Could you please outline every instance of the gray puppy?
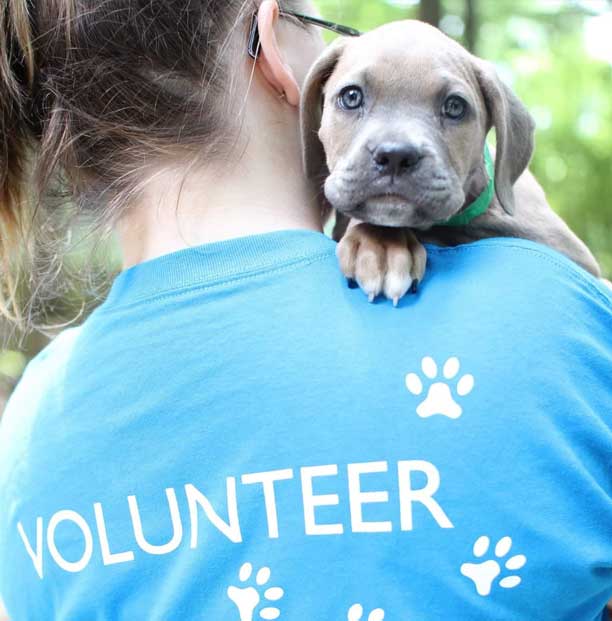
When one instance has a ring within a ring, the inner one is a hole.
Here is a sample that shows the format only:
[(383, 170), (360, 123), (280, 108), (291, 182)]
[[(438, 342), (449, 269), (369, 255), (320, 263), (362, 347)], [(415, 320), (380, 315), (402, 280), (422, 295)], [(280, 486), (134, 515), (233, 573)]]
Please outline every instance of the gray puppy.
[[(525, 107), (496, 74), (492, 66), (474, 56), (438, 30), (417, 20), (391, 23), (354, 39), (337, 39), (316, 62), (306, 79), (301, 109), (304, 158), (308, 177), (321, 179), (327, 201), (337, 212), (336, 236), (341, 267), (347, 277), (356, 280), (371, 300), (382, 292), (395, 303), (423, 278), (427, 256), (421, 242), (454, 245), (488, 237), (519, 237), (546, 244), (567, 256), (596, 276), (600, 275), (598, 264), (588, 249), (548, 205), (542, 189), (527, 169), (534, 147), (534, 122)], [(484, 143), (491, 128), (495, 127), (497, 150), (490, 157)]]

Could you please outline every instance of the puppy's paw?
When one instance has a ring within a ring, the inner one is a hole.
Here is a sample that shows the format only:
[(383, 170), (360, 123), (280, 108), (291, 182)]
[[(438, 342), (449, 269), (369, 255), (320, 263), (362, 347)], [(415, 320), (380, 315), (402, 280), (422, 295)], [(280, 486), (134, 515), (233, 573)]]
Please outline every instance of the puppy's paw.
[(413, 233), (408, 229), (377, 226), (365, 223), (360, 223), (350, 228), (339, 242), (337, 248), (337, 254), (342, 272), (348, 278), (356, 281), (372, 302), (381, 292), (396, 305), (412, 286), (416, 288), (424, 276), (426, 264), (426, 250)]

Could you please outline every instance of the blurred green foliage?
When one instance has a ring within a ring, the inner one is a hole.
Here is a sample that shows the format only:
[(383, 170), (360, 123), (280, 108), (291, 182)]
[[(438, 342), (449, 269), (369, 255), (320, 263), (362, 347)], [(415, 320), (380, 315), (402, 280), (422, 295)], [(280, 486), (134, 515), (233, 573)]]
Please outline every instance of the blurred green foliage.
[(0, 351), (0, 374), (14, 380), (20, 376), (24, 369), (27, 361), (25, 355), (21, 352), (10, 350)]
[[(612, 277), (612, 3), (607, 0), (440, 0), (441, 17), (440, 27), (467, 47), (466, 27), (469, 5), (474, 23), (474, 53), (495, 63), (502, 78), (510, 84), (535, 117), (537, 125), (536, 149), (531, 168), (545, 190), (550, 204), (595, 253), (608, 277)], [(420, 2), (410, 0), (315, 0), (324, 18), (367, 30), (392, 20), (419, 18)]]

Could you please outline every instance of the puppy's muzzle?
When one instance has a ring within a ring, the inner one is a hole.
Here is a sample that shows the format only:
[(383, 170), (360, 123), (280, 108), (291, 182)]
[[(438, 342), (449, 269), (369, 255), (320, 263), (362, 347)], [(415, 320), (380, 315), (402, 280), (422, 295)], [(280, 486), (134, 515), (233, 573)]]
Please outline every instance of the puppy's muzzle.
[(415, 170), (425, 155), (422, 150), (412, 143), (386, 142), (381, 144), (371, 152), (375, 169), (380, 175), (396, 178), (402, 175), (407, 174)]

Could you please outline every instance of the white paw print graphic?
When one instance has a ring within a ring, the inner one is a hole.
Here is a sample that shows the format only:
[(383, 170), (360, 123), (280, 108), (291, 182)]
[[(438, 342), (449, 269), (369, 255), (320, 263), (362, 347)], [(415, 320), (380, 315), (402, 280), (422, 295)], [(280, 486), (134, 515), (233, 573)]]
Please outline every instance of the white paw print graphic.
[[(491, 593), (492, 585), (502, 572), (501, 562), (505, 569), (512, 571), (520, 570), (527, 563), (527, 558), (521, 554), (514, 555), (503, 562), (508, 555), (512, 546), (512, 539), (507, 536), (500, 539), (495, 546), (495, 555), (499, 560), (491, 559), (475, 563), (465, 563), (461, 565), (461, 573), (473, 581), (479, 595), (487, 596)], [(481, 536), (474, 542), (473, 553), (476, 558), (484, 558), (490, 548), (490, 539), (486, 536)], [(503, 588), (509, 589), (517, 587), (522, 581), (519, 575), (509, 575), (499, 580), (498, 585)]]
[[(417, 406), (416, 413), (424, 419), (435, 415), (442, 415), (454, 419), (460, 417), (463, 411), (461, 407), (455, 400), (449, 384), (458, 377), (460, 369), (460, 363), (458, 358), (452, 357), (447, 360), (443, 367), (443, 376), (446, 381), (437, 381), (439, 372), (437, 363), (430, 357), (424, 357), (421, 364), (422, 373), (431, 383), (425, 399)], [(458, 379), (455, 388), (456, 394), (460, 397), (464, 397), (471, 393), (474, 387), (474, 377), (468, 373)], [(406, 387), (411, 394), (418, 396), (422, 394), (424, 389), (423, 381), (420, 376), (415, 373), (409, 373), (406, 377)]]
[[(242, 587), (230, 586), (227, 590), (227, 594), (230, 599), (237, 607), (240, 617), (240, 621), (253, 621), (255, 611), (261, 600), (261, 591), (264, 587), (263, 598), (269, 602), (275, 602), (281, 599), (284, 594), (284, 590), (279, 587), (271, 587), (265, 588), (269, 581), (271, 573), (269, 567), (263, 567), (257, 571), (255, 579), (256, 584), (260, 589), (253, 586), (246, 586)], [(266, 606), (259, 611), (259, 618), (266, 620), (272, 620), (277, 619), (280, 615), (280, 611), (277, 607), (271, 606)], [(252, 564), (247, 562), (242, 565), (239, 571), (239, 576), (240, 582), (244, 584), (248, 582), (253, 573), (253, 568)]]
[[(366, 621), (363, 617), (364, 612), (363, 608), (361, 604), (356, 603), (349, 608), (347, 615), (347, 621)], [(377, 608), (372, 611), (368, 616), (367, 621), (384, 621), (385, 613), (381, 608)]]

